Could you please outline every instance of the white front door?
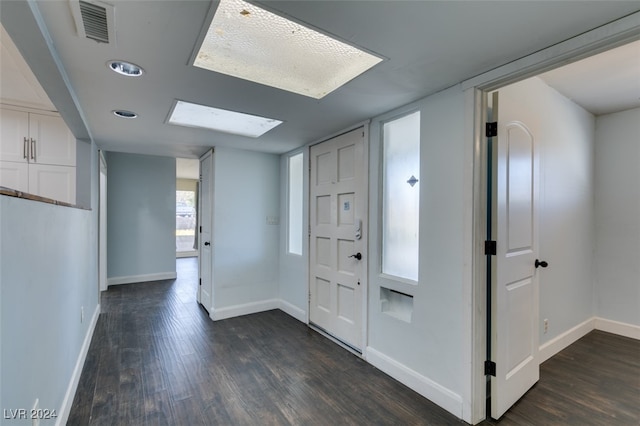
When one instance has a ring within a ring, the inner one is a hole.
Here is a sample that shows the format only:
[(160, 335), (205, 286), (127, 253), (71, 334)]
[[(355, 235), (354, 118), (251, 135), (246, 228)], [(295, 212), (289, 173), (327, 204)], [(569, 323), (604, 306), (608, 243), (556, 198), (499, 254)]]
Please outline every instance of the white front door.
[(198, 301), (211, 315), (213, 307), (213, 251), (212, 247), (213, 205), (213, 149), (200, 158), (199, 210), (198, 215), (200, 223), (199, 232), (199, 255), (200, 283), (198, 295)]
[(529, 118), (521, 100), (500, 96), (498, 105), (493, 105), (494, 112), (498, 106), (498, 127), (494, 201), (496, 252), (492, 282), (492, 359), (496, 365), (496, 376), (491, 378), (491, 417), (498, 419), (539, 380), (538, 337), (538, 281), (535, 267), (538, 242), (537, 223), (538, 195), (538, 159), (535, 123), (534, 118)]
[(311, 167), (310, 174), (310, 322), (357, 350), (361, 350), (363, 345), (363, 319), (367, 264), (367, 166), (364, 142), (364, 130), (360, 128), (311, 147), (310, 152)]

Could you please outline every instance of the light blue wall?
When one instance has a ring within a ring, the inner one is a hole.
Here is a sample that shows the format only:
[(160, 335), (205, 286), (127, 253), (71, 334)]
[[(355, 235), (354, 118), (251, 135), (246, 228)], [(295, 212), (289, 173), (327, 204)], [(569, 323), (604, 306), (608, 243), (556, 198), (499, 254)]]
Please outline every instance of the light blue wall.
[(214, 155), (214, 228), (213, 235), (214, 265), (214, 310), (278, 298), (278, 250), (280, 225), (267, 224), (267, 217), (280, 217), (279, 156), (275, 155), (227, 148), (216, 148)]
[[(54, 409), (62, 416), (62, 405), (80, 356), (83, 343), (88, 336), (92, 319), (98, 313), (97, 250), (97, 176), (95, 168), (89, 166), (92, 170), (90, 177), (92, 192), (90, 196), (92, 210), (84, 210), (48, 204), (5, 196), (0, 196), (0, 388), (0, 408), (31, 408), (38, 397), (40, 409)], [(26, 420), (10, 421), (6, 419), (3, 424), (26, 425)], [(96, 148), (91, 147), (91, 164), (97, 164)], [(51, 421), (42, 420), (40, 425), (53, 424), (55, 420)], [(84, 307), (84, 321), (81, 323), (81, 307)]]
[[(413, 385), (414, 389), (459, 417), (463, 417), (463, 404), (469, 381), (465, 355), (471, 349), (464, 337), (469, 325), (465, 320), (465, 310), (469, 309), (465, 297), (466, 288), (465, 275), (469, 268), (465, 240), (468, 228), (466, 211), (471, 208), (467, 193), (473, 182), (465, 181), (471, 158), (467, 153), (472, 147), (465, 139), (465, 124), (464, 93), (460, 87), (456, 86), (373, 120), (371, 125), (369, 214), (369, 319), (367, 360), (382, 370)], [(417, 285), (411, 284), (382, 275), (379, 263), (382, 237), (379, 231), (379, 210), (381, 189), (380, 168), (381, 154), (380, 124), (398, 115), (419, 109), (421, 114), (420, 159), (420, 230), (419, 277)], [(406, 322), (381, 311), (381, 287), (387, 287), (412, 296), (413, 311), (411, 320)]]
[(595, 262), (597, 270), (596, 315), (602, 318), (640, 326), (640, 166), (640, 108), (598, 117), (596, 123), (595, 201), (596, 221), (596, 253)]
[(175, 274), (175, 215), (176, 163), (174, 158), (108, 152), (107, 157), (107, 230), (108, 258), (107, 275), (109, 281), (126, 279), (130, 282), (143, 281), (159, 274)]

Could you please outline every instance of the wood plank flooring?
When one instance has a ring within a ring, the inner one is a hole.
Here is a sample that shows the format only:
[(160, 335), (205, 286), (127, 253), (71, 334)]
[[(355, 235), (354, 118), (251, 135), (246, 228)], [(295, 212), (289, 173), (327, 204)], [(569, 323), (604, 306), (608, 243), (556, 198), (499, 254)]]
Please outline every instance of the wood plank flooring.
[(68, 423), (74, 425), (317, 425), (408, 424), (453, 425), (465, 424), (453, 416), (298, 321), (277, 310), (215, 322), (211, 321), (195, 299), (197, 271), (194, 259), (178, 259), (178, 280), (115, 286), (102, 295), (102, 309), (87, 357)]
[[(281, 311), (272, 311), (214, 322), (196, 302), (197, 265), (195, 259), (178, 259), (178, 279), (112, 287), (102, 295), (102, 307), (67, 425), (453, 425), (465, 423)], [(554, 424), (615, 425), (639, 424), (640, 342), (595, 331), (542, 365), (540, 382), (505, 415), (500, 425), (550, 425)]]
[(485, 422), (486, 425), (498, 424), (502, 426), (573, 425), (605, 425), (636, 426), (640, 425), (640, 341), (600, 331), (593, 331), (540, 365), (540, 381), (498, 421)]

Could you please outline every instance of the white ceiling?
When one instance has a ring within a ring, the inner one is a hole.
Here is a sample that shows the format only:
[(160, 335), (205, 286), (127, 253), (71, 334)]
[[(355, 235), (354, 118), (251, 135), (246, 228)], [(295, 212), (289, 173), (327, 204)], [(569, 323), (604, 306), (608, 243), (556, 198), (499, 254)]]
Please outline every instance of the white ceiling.
[(607, 114), (640, 107), (640, 41), (637, 41), (573, 63), (540, 75), (547, 84), (595, 115)]
[[(116, 42), (108, 45), (78, 37), (67, 1), (1, 2), (0, 19), (53, 102), (78, 136), (92, 137), (101, 148), (107, 150), (195, 158), (212, 146), (226, 146), (277, 153), (288, 151), (522, 57), (640, 10), (639, 1), (319, 1), (267, 1), (266, 7), (385, 57), (385, 61), (321, 100), (317, 100), (190, 66), (192, 56), (217, 4), (207, 0), (159, 1), (115, 0)], [(186, 128), (165, 124), (170, 109), (176, 99), (284, 120), (283, 124), (256, 140), (202, 129)], [(135, 79), (120, 76), (110, 71), (105, 64), (113, 58), (136, 63), (146, 69), (143, 77)], [(140, 115), (136, 120), (119, 119), (110, 113), (114, 109), (132, 110)], [(560, 91), (562, 77), (549, 74), (544, 78)], [(575, 93), (571, 97), (581, 103)]]

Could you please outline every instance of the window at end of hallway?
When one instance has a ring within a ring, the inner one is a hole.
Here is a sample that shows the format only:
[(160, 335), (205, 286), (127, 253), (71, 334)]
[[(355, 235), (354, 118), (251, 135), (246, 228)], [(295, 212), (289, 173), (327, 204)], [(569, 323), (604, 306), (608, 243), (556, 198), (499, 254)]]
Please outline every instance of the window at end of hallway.
[(290, 254), (302, 255), (303, 241), (303, 153), (299, 153), (288, 157), (288, 245), (287, 249)]
[(382, 241), (382, 273), (418, 282), (419, 238), (420, 147), (420, 112), (418, 111), (384, 123), (383, 128)]

